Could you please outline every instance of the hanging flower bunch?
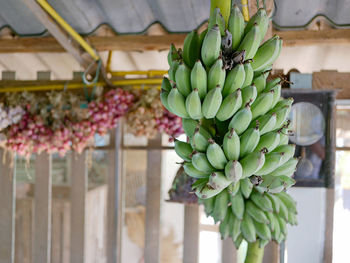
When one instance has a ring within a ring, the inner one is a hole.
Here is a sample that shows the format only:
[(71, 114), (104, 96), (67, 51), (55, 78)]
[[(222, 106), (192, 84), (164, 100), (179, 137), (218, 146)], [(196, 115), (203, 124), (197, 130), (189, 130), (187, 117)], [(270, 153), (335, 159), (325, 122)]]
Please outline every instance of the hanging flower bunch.
[(134, 90), (132, 91), (135, 97), (139, 98), (135, 103), (135, 107), (128, 113), (126, 117), (127, 131), (132, 134), (136, 136), (145, 136), (149, 138), (154, 138), (158, 132), (165, 133), (172, 137), (176, 137), (183, 133), (181, 119), (168, 111), (163, 107), (159, 98), (160, 96), (160, 91), (155, 87), (150, 87), (146, 89)]

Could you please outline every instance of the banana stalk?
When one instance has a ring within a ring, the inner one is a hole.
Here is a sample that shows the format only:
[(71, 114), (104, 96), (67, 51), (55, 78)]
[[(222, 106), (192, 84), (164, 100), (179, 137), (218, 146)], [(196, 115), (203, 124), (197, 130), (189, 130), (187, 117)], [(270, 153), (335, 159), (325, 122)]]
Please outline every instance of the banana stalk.
[(256, 242), (252, 243), (248, 243), (248, 248), (246, 257), (244, 263), (262, 263), (264, 252), (264, 247), (260, 247), (259, 244), (260, 243), (258, 239)]

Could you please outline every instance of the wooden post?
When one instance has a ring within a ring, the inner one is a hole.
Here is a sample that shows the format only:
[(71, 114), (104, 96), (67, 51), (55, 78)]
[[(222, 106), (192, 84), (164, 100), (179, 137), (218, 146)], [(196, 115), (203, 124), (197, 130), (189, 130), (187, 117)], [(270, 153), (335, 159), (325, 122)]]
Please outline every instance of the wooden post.
[(183, 252), (183, 263), (198, 263), (199, 253), (199, 226), (200, 222), (199, 207), (198, 205), (191, 205), (185, 204), (184, 225), (184, 229)]
[(107, 212), (107, 263), (121, 263), (121, 234), (123, 218), (123, 191), (122, 182), (123, 184), (121, 169), (122, 162), (121, 161), (121, 137), (122, 129), (119, 125), (116, 129), (111, 131), (111, 135), (110, 140), (111, 144), (110, 146), (111, 148), (108, 153), (109, 157), (108, 189)]
[[(0, 202), (0, 263), (14, 263), (14, 252), (15, 248), (14, 246), (15, 236), (15, 206), (16, 194), (15, 169), (10, 165), (11, 161), (11, 157), (10, 154), (6, 154), (3, 149), (0, 149), (0, 191), (1, 195)], [(5, 164), (3, 161), (5, 157), (6, 159)]]
[(34, 216), (34, 231), (33, 256), (32, 262), (48, 263), (51, 262), (51, 200), (52, 194), (51, 159), (51, 155), (47, 153), (42, 153), (36, 156), (35, 165), (35, 190), (34, 203), (35, 207)]
[(235, 247), (231, 238), (226, 238), (228, 239), (222, 240), (222, 263), (236, 263), (237, 261), (237, 251)]
[(147, 178), (146, 182), (147, 186), (146, 199), (146, 213), (145, 238), (145, 246), (144, 250), (145, 258), (145, 263), (160, 263), (160, 208), (161, 186), (161, 156), (162, 152), (160, 148), (161, 146), (161, 136), (162, 135), (158, 134), (155, 140), (149, 140), (148, 147), (159, 147), (159, 149), (152, 149), (148, 150), (147, 157)]
[(277, 243), (273, 242), (269, 242), (265, 247), (264, 257), (263, 258), (263, 263), (279, 263), (280, 261), (280, 257), (279, 252), (280, 254), (279, 246)]
[(73, 152), (72, 157), (71, 189), (70, 191), (71, 207), (71, 233), (70, 242), (71, 246), (70, 251), (70, 263), (85, 263), (85, 221), (86, 199), (86, 195), (88, 183), (87, 171), (86, 158), (86, 151), (80, 154), (76, 152)]

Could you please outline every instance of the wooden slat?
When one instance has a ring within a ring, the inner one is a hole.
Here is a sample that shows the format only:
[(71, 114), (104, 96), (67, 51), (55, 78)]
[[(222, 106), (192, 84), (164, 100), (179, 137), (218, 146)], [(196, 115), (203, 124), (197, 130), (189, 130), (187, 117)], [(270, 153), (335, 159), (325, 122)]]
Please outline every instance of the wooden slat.
[(184, 230), (183, 253), (183, 263), (198, 263), (199, 253), (199, 226), (200, 222), (199, 209), (199, 205), (185, 205), (184, 224)]
[[(16, 196), (15, 189), (15, 173), (14, 169), (10, 165), (11, 159), (10, 154), (5, 154), (3, 149), (0, 149), (0, 191), (1, 195), (0, 202), (0, 263), (14, 263), (14, 257), (15, 225), (15, 200)], [(4, 157), (6, 157), (6, 161), (7, 162), (3, 163)]]
[(123, 218), (123, 194), (122, 192), (125, 187), (122, 187), (122, 179), (121, 164), (122, 166), (121, 157), (121, 150), (120, 146), (121, 142), (121, 128), (120, 126), (115, 130), (111, 131), (111, 135), (110, 140), (112, 144), (110, 147), (114, 147), (108, 152), (109, 158), (108, 187), (107, 214), (107, 263), (121, 263), (121, 233)]
[(269, 242), (268, 245), (266, 245), (264, 253), (263, 262), (264, 263), (279, 263), (280, 261), (280, 257), (279, 252), (280, 254), (279, 246), (277, 243), (273, 242)]
[(70, 197), (71, 203), (71, 234), (70, 238), (71, 242), (70, 257), (70, 263), (85, 263), (85, 219), (86, 197), (88, 181), (87, 173), (86, 156), (86, 151), (80, 154), (75, 151), (72, 155), (72, 162), (71, 185)]
[(52, 194), (51, 159), (51, 155), (47, 153), (42, 153), (36, 156), (35, 165), (35, 189), (34, 204), (35, 208), (34, 215), (34, 231), (33, 256), (33, 262), (43, 263), (47, 263), (51, 262), (51, 200)]
[[(147, 153), (147, 178), (146, 185), (147, 183), (146, 202), (146, 209), (145, 242), (144, 254), (145, 256), (145, 263), (160, 263), (160, 208), (161, 186), (161, 150), (149, 150)], [(155, 140), (149, 140), (149, 146), (154, 147), (161, 146), (161, 135), (159, 134)]]
[(237, 251), (233, 243), (232, 239), (228, 238), (222, 241), (222, 263), (236, 263), (237, 261)]

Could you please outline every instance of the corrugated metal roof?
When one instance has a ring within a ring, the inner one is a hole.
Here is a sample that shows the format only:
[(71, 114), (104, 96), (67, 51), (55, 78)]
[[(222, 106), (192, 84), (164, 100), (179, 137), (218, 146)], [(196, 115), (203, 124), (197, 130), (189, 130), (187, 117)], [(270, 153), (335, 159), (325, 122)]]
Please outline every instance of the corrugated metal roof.
[[(102, 24), (107, 24), (116, 32), (120, 34), (130, 33), (132, 34), (144, 32), (151, 24), (158, 22), (169, 32), (187, 32), (199, 27), (209, 17), (209, 12), (210, 0), (62, 0), (58, 1), (52, 0), (48, 1), (67, 22), (81, 34), (86, 35), (91, 33)], [(273, 18), (275, 26), (279, 28), (302, 28), (308, 25), (315, 17), (320, 15), (328, 18), (336, 27), (350, 26), (350, 0), (295, 0), (291, 1), (279, 0), (274, 0), (277, 8)], [(20, 36), (31, 35), (41, 35), (45, 33), (45, 28), (36, 18), (21, 0), (0, 0), (0, 27), (9, 27)], [(240, 3), (240, 0), (234, 0), (235, 2)]]

